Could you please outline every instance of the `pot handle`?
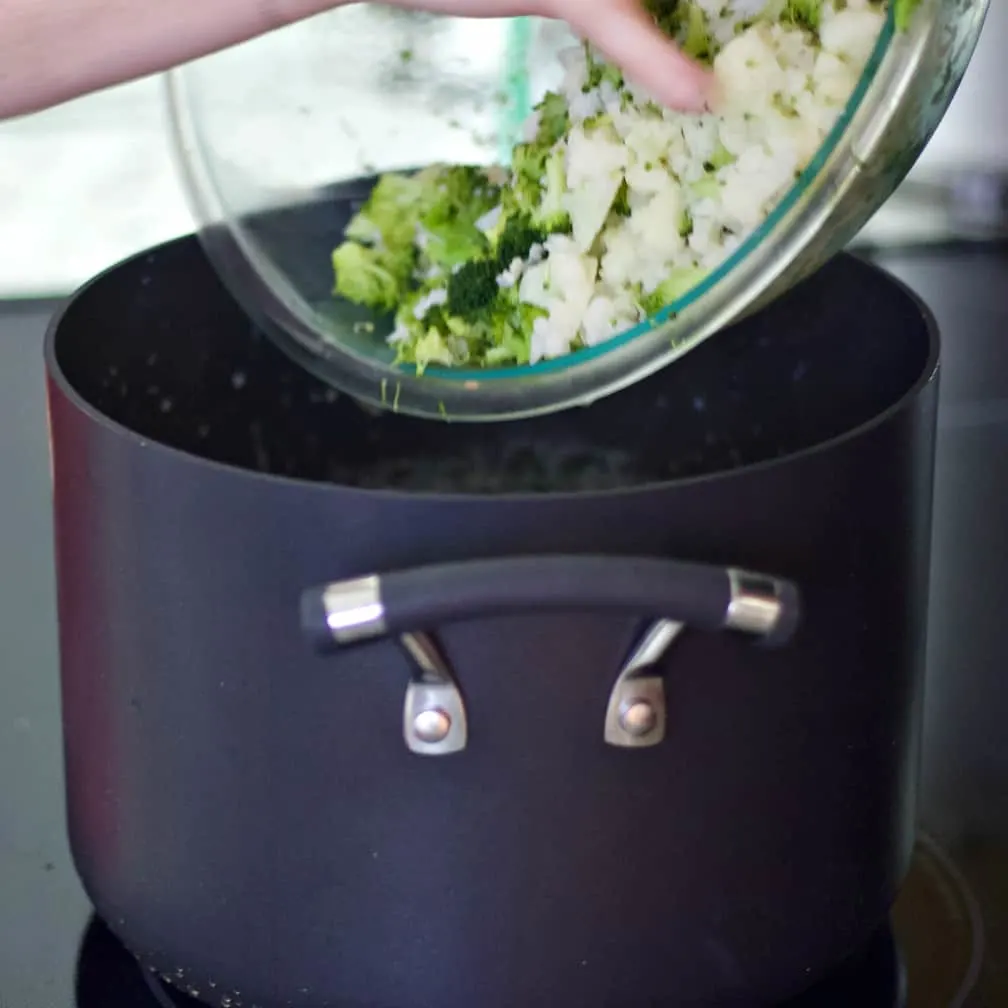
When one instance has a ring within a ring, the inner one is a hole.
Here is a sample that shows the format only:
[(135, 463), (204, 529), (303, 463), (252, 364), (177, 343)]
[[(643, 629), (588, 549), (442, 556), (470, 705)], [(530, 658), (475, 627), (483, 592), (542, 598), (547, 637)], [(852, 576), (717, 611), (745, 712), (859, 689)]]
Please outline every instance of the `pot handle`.
[(324, 652), (389, 635), (396, 636), (463, 620), (521, 612), (594, 610), (625, 613), (654, 620), (669, 619), (698, 630), (734, 630), (755, 636), (771, 647), (788, 642), (801, 619), (798, 587), (787, 580), (732, 568), (652, 558), (559, 555), (485, 559), (429, 566), (336, 582), (304, 591), (301, 601), (302, 630), (317, 649)]

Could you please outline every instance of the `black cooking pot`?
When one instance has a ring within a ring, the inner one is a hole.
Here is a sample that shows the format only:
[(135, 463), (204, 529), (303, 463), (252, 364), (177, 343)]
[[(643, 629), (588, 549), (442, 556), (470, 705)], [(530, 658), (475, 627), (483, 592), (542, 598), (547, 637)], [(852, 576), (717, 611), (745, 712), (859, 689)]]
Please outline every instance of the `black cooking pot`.
[(913, 833), (939, 340), (929, 313), (903, 288), (875, 269), (843, 256), (769, 310), (708, 342), (670, 369), (590, 408), (508, 425), (452, 425), (368, 413), (291, 364), (250, 323), (221, 288), (194, 239), (181, 240), (115, 268), (75, 296), (47, 337), (69, 822), (76, 865), (97, 909), (146, 966), (208, 1001), (249, 1007), (500, 1008), (762, 1004), (799, 993), (858, 947), (885, 918), (908, 863)]

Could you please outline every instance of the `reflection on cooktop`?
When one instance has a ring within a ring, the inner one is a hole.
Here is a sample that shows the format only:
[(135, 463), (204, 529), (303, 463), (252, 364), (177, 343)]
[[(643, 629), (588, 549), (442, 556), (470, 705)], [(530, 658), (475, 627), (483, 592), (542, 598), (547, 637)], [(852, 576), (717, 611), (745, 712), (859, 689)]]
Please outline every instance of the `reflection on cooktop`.
[[(99, 920), (93, 918), (84, 936), (79, 959), (77, 986), (78, 1008), (202, 1008), (207, 1004), (224, 1008), (256, 1008), (233, 996), (215, 997), (213, 991), (185, 993), (171, 986), (166, 980), (145, 973), (133, 958)], [(905, 975), (890, 926), (883, 927), (861, 953), (854, 957), (826, 981), (781, 1008), (902, 1008), (906, 1003)]]
[[(906, 983), (902, 960), (890, 926), (885, 925), (870, 941), (863, 950), (844, 964), (827, 979), (796, 999), (788, 1002), (779, 1008), (906, 1008)], [(194, 1008), (197, 1003), (194, 999), (171, 996), (165, 1001), (165, 986), (156, 988), (155, 998), (160, 1008)], [(664, 1005), (650, 1002), (647, 1008), (683, 1008), (677, 1004)], [(229, 1007), (222, 1002), (222, 1008)]]
[[(213, 991), (185, 993), (171, 986), (167, 980), (146, 973), (99, 920), (93, 919), (85, 934), (80, 953), (77, 987), (78, 1008), (200, 1008), (206, 1005), (218, 1005), (222, 1008), (256, 1008), (232, 996), (215, 997)], [(826, 981), (781, 1008), (903, 1008), (906, 1002), (905, 973), (891, 927), (885, 926), (879, 931), (861, 953), (853, 957)]]

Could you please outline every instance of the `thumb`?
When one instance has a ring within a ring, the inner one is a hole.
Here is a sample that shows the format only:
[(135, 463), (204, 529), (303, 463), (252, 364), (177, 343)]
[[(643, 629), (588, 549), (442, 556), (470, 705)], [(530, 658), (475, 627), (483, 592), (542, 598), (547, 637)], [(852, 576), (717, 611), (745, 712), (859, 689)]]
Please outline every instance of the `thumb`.
[(688, 57), (660, 31), (653, 19), (638, 0), (572, 0), (564, 14), (572, 26), (610, 60), (620, 66), (627, 78), (646, 90), (657, 100), (669, 107), (683, 111), (699, 112), (706, 108), (713, 88), (713, 77), (706, 69)]

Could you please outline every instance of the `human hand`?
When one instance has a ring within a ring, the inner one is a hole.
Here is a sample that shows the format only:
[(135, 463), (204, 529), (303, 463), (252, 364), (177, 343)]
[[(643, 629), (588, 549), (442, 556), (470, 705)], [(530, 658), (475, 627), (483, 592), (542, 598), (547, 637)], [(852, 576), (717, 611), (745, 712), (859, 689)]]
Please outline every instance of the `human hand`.
[[(101, 88), (160, 71), (355, 0), (177, 0), (155, 3), (145, 0), (0, 0), (0, 119), (37, 110)], [(712, 75), (686, 57), (660, 32), (639, 0), (384, 0), (397, 6), (468, 17), (538, 16), (563, 20), (621, 68), (625, 76), (668, 107), (697, 112), (710, 102)]]

